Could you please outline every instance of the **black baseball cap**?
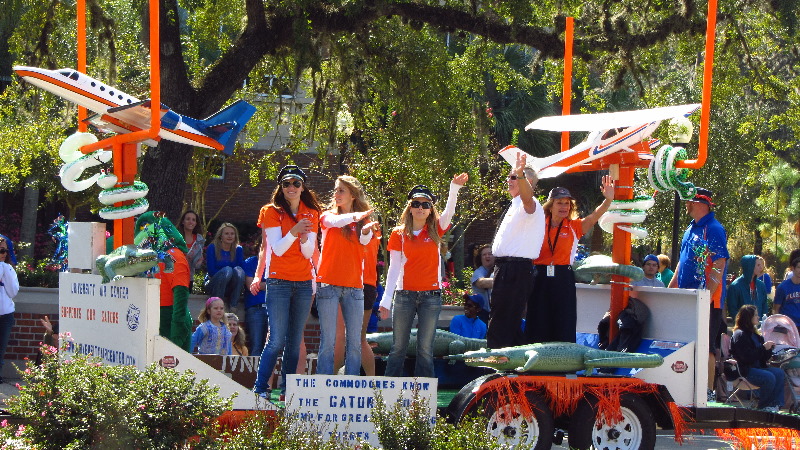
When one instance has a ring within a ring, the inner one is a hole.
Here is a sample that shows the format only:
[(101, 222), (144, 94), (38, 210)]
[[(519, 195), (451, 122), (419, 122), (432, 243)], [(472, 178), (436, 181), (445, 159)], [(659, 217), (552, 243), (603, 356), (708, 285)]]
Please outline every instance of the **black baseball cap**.
[(557, 199), (566, 198), (574, 199), (566, 188), (562, 187), (558, 187), (551, 189), (548, 196), (548, 200), (553, 200)]
[(280, 171), (278, 177), (278, 182), (282, 182), (284, 180), (288, 178), (295, 178), (300, 180), (305, 183), (307, 178), (305, 172), (296, 165), (285, 165)]
[(424, 197), (428, 199), (435, 204), (437, 198), (436, 197), (427, 186), (423, 185), (415, 185), (409, 192), (407, 197), (409, 201), (410, 200), (415, 197)]
[(691, 199), (687, 201), (694, 202), (703, 203), (711, 207), (716, 206), (712, 199), (713, 197), (713, 192), (707, 189), (698, 187), (696, 191), (696, 195)]

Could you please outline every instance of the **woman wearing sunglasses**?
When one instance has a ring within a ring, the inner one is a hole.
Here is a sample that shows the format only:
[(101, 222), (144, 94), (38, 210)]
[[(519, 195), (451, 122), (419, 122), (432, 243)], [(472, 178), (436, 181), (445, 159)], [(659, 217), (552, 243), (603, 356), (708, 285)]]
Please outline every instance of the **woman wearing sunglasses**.
[[(19, 290), (19, 284), (16, 272), (13, 266), (14, 259), (9, 240), (4, 237), (0, 236), (0, 373), (2, 373), (2, 368), (4, 361), (4, 357), (12, 329), (15, 323), (14, 317), (15, 305), (13, 299), (17, 294)], [(0, 376), (0, 384), (4, 380)]]
[(328, 208), (321, 216), (322, 247), (319, 262), (319, 272), (317, 278), (319, 285), (316, 299), (319, 316), (321, 336), (317, 374), (334, 374), (334, 350), (337, 339), (337, 320), (340, 305), (344, 324), (345, 352), (345, 375), (360, 375), (361, 363), (361, 333), (363, 318), (364, 292), (364, 270), (363, 263), (365, 247), (372, 239), (372, 228), (378, 223), (369, 220), (372, 210), (360, 182), (352, 176), (343, 175), (336, 179), (332, 199)]
[(281, 390), (285, 390), (285, 376), (296, 372), (302, 338), (312, 299), (312, 265), (310, 259), (314, 253), (321, 209), (315, 193), (306, 187), (306, 174), (294, 164), (282, 167), (278, 177), (278, 185), (272, 194), (272, 202), (261, 209), (257, 225), (262, 229), (262, 248), (254, 277), (249, 289), (255, 296), (260, 289), (262, 277), (266, 277), (266, 300), (269, 328), (268, 342), (262, 351), (254, 391), (266, 397), (270, 391), (269, 381), (278, 356), (283, 351)]
[(390, 253), (390, 261), (385, 290), (380, 306), (381, 319), (387, 319), (393, 306), (393, 343), (384, 375), (394, 377), (402, 375), (413, 320), (416, 315), (418, 320), (417, 330), (416, 363), (414, 375), (418, 377), (434, 377), (433, 356), (433, 344), (436, 327), (441, 309), (441, 260), (439, 246), (454, 214), (458, 190), (468, 181), (468, 175), (464, 173), (452, 177), (446, 206), (440, 216), (434, 205), (436, 198), (426, 186), (417, 185), (408, 193), (408, 202), (400, 217), (398, 226), (392, 230), (387, 246)]

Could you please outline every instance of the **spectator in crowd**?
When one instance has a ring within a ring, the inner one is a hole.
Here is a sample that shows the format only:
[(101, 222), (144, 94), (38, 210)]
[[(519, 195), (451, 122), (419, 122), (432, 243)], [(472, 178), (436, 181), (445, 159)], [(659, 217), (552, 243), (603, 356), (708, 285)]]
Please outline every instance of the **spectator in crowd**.
[(227, 320), (225, 316), (225, 305), (223, 299), (216, 297), (210, 297), (206, 302), (204, 308), (198, 317), (200, 324), (192, 335), (190, 348), (193, 353), (197, 349), (199, 354), (207, 354), (230, 355), (232, 350), (232, 336), (227, 324)]
[(393, 322), (393, 342), (384, 375), (392, 377), (402, 376), (404, 363), (413, 321), (417, 316), (417, 351), (414, 375), (418, 377), (435, 377), (433, 362), (433, 345), (436, 327), (442, 306), (441, 288), (442, 282), (441, 267), (442, 259), (438, 248), (442, 237), (450, 226), (455, 210), (457, 194), (468, 180), (468, 175), (464, 173), (452, 177), (447, 203), (440, 216), (434, 204), (437, 199), (426, 186), (418, 185), (411, 189), (407, 197), (408, 201), (398, 221), (398, 226), (392, 230), (387, 246), (390, 253), (390, 261), (384, 294), (380, 308), (381, 319), (387, 319), (391, 311)]
[(334, 351), (337, 338), (337, 319), (340, 308), (343, 316), (345, 347), (345, 375), (359, 375), (361, 367), (361, 335), (364, 305), (364, 247), (372, 238), (372, 229), (377, 223), (370, 220), (372, 209), (360, 182), (352, 176), (342, 175), (336, 179), (332, 198), (327, 210), (320, 215), (322, 244), (318, 266), (316, 303), (319, 316), (321, 336), (317, 370), (318, 374), (333, 374), (335, 362)]
[(800, 257), (800, 249), (793, 249), (789, 256), (788, 263), (789, 263), (785, 271), (784, 276), (784, 280), (790, 279), (793, 275), (794, 270), (791, 263), (797, 258)]
[(726, 302), (727, 310), (730, 317), (736, 317), (743, 305), (754, 305), (757, 310), (757, 318), (769, 312), (767, 308), (767, 292), (764, 283), (758, 279), (758, 273), (763, 273), (764, 265), (764, 260), (756, 255), (743, 255), (740, 261), (742, 271), (742, 275), (735, 279), (728, 289), (727, 293)]
[(475, 250), (473, 263), (476, 268), (471, 278), (472, 289), (473, 293), (482, 295), (487, 301), (484, 309), (487, 313), (491, 311), (489, 304), (494, 281), (495, 258), (492, 252), (491, 244), (484, 244), (477, 247)]
[(487, 331), (487, 345), (491, 348), (500, 348), (525, 344), (521, 324), (526, 308), (530, 306), (534, 294), (535, 270), (531, 262), (539, 255), (544, 236), (544, 213), (540, 204), (533, 194), (538, 179), (535, 172), (526, 166), (526, 155), (520, 152), (517, 156), (514, 166), (506, 179), (507, 191), (512, 198), (510, 206), (503, 215), (501, 222), (496, 232), (492, 246), (492, 253), (495, 257), (496, 268), (494, 272), (494, 281), (489, 299), (490, 309), (490, 318)]
[(178, 229), (183, 237), (188, 250), (186, 253), (186, 257), (189, 263), (190, 273), (190, 280), (194, 279), (195, 270), (202, 268), (205, 242), (204, 232), (202, 226), (199, 222), (196, 211), (188, 210), (182, 214), (178, 224)]
[(237, 315), (233, 313), (226, 313), (225, 316), (228, 324), (228, 328), (231, 334), (231, 354), (238, 356), (249, 356), (248, 348), (246, 344), (246, 333), (239, 325), (239, 319)]
[[(2, 373), (2, 369), (4, 362), (4, 358), (12, 329), (15, 323), (14, 315), (15, 307), (14, 298), (17, 294), (19, 290), (19, 284), (16, 272), (14, 266), (13, 246), (10, 240), (4, 237), (0, 237), (0, 373)], [(0, 377), (0, 383), (4, 382)]]
[(270, 204), (262, 206), (257, 224), (262, 230), (262, 250), (250, 289), (255, 295), (260, 289), (262, 276), (266, 275), (266, 300), (270, 331), (267, 343), (262, 352), (253, 392), (267, 398), (270, 392), (269, 384), (271, 373), (279, 355), (283, 352), (282, 368), (283, 376), (278, 388), (285, 390), (286, 375), (296, 373), (305, 325), (310, 311), (312, 299), (312, 267), (311, 260), (316, 248), (321, 208), (313, 190), (309, 189), (305, 172), (296, 165), (286, 165), (279, 171), (278, 185), (273, 192)]
[(239, 236), (238, 229), (232, 224), (226, 222), (219, 226), (212, 243), (207, 247), (206, 256), (207, 274), (205, 283), (206, 293), (211, 296), (223, 298), (228, 306), (228, 310), (237, 311), (245, 277), (243, 248), (239, 244)]
[[(259, 259), (261, 256), (261, 241), (260, 238), (255, 248), (257, 255), (247, 258), (244, 263), (243, 267), (245, 274), (245, 285), (249, 287), (245, 292), (245, 319), (247, 326), (249, 343), (248, 348), (251, 349), (252, 355), (260, 356), (264, 347), (268, 330), (268, 317), (266, 305), (266, 283), (263, 278), (256, 283), (254, 283), (254, 278)], [(253, 284), (257, 284), (258, 289), (255, 295), (250, 291)]]
[(665, 287), (664, 283), (657, 278), (660, 262), (657, 256), (653, 254), (647, 254), (643, 261), (642, 268), (645, 276), (639, 281), (630, 282), (632, 286), (657, 287)]
[(663, 254), (659, 254), (657, 257), (659, 261), (659, 271), (657, 277), (665, 286), (669, 285), (671, 280), (675, 273), (670, 269), (671, 265), (671, 260), (667, 255)]
[(755, 269), (755, 274), (756, 278), (760, 280), (764, 283), (767, 297), (772, 299), (772, 293), (773, 285), (772, 278), (767, 267), (765, 259), (761, 256), (757, 254), (757, 258), (761, 260), (762, 264), (759, 266), (757, 265)]
[(614, 197), (614, 183), (610, 175), (602, 176), (600, 188), (604, 200), (593, 212), (582, 219), (578, 217), (577, 203), (566, 188), (558, 187), (551, 190), (543, 208), (546, 218), (546, 235), (538, 257), (534, 262), (536, 266), (536, 289), (533, 296), (533, 301), (528, 307), (526, 326), (526, 339), (528, 343), (551, 342), (576, 342), (577, 299), (574, 272), (571, 265), (574, 260), (579, 239), (591, 229), (608, 209)]
[(686, 211), (692, 220), (684, 233), (681, 244), (679, 261), (669, 287), (676, 287), (686, 289), (706, 289), (710, 291), (711, 303), (710, 301), (708, 379), (707, 392), (709, 401), (716, 401), (716, 395), (713, 389), (716, 361), (720, 336), (724, 332), (722, 315), (726, 290), (727, 261), (729, 257), (727, 246), (727, 233), (723, 226), (717, 221), (711, 208), (715, 205), (712, 200), (713, 194), (710, 190), (698, 188), (695, 196), (686, 202)]
[(798, 327), (800, 327), (800, 255), (792, 261), (791, 267), (793, 268), (792, 277), (782, 282), (776, 289), (773, 308), (775, 313), (786, 315), (793, 320)]
[(449, 331), (458, 335), (469, 338), (484, 339), (486, 335), (487, 325), (478, 316), (485, 301), (481, 294), (475, 294), (471, 295), (464, 293), (464, 314), (460, 315), (455, 315), (451, 320), (449, 327)]
[(782, 369), (775, 367), (770, 367), (767, 363), (772, 354), (776, 344), (772, 341), (765, 341), (757, 329), (759, 322), (759, 317), (755, 306), (747, 304), (741, 307), (736, 315), (734, 331), (731, 341), (731, 355), (736, 361), (740, 375), (744, 377), (751, 383), (759, 387), (758, 408), (777, 413), (784, 404), (784, 381), (785, 375)]

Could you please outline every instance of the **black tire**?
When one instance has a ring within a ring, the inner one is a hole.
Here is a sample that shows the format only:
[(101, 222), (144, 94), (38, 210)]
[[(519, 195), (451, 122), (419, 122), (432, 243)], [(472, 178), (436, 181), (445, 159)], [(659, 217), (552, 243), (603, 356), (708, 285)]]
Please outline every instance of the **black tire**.
[(569, 447), (582, 450), (587, 449), (610, 450), (633, 449), (641, 449), (645, 450), (654, 449), (656, 436), (656, 425), (652, 413), (644, 400), (639, 396), (632, 394), (623, 394), (620, 399), (620, 404), (624, 420), (612, 426), (606, 426), (598, 416), (596, 405), (598, 400), (591, 398), (583, 398), (571, 417), (568, 432)]
[(543, 396), (535, 392), (530, 392), (525, 393), (534, 416), (526, 418), (522, 413), (519, 405), (507, 403), (499, 399), (496, 394), (489, 394), (481, 404), (482, 408), (476, 409), (487, 418), (487, 433), (494, 437), (498, 444), (515, 447), (520, 445), (537, 450), (548, 450), (552, 447), (555, 428), (553, 414)]

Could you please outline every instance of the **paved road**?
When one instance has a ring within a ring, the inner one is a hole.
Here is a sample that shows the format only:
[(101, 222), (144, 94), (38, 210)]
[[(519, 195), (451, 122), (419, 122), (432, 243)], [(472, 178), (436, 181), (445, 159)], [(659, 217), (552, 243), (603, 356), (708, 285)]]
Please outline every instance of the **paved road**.
[[(701, 434), (687, 436), (683, 444), (676, 443), (672, 431), (659, 431), (657, 434), (655, 449), (661, 450), (666, 449), (695, 450), (732, 450), (734, 447), (725, 441), (714, 436), (700, 435)], [(569, 449), (568, 441), (566, 438), (561, 445), (551, 447), (554, 449)]]

